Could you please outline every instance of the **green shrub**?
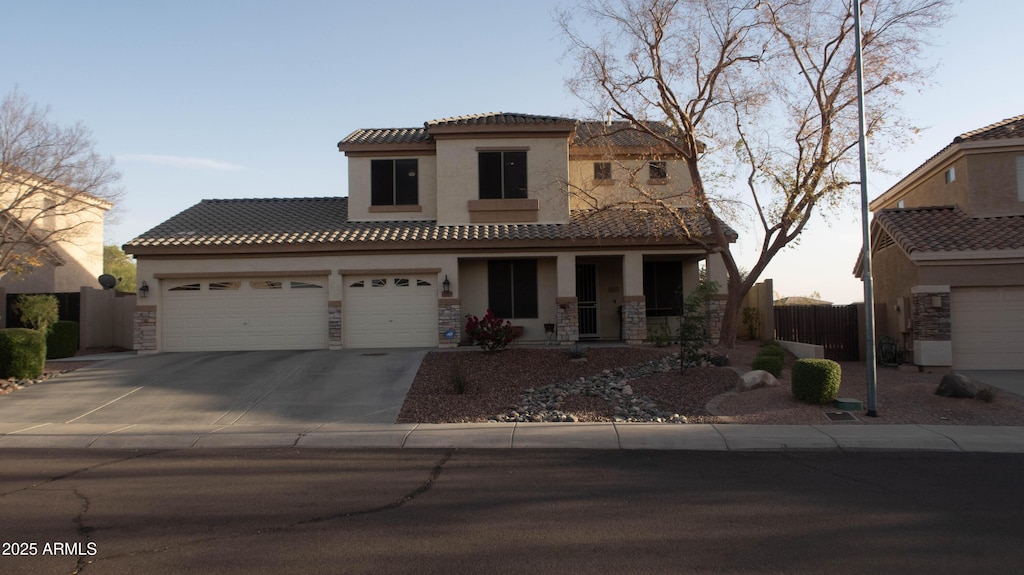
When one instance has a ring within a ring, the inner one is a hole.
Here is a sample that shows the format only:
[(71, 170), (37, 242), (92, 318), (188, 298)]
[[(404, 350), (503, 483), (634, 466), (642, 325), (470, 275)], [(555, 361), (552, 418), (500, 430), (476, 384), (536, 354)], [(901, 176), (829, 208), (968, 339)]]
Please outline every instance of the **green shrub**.
[(79, 339), (79, 323), (74, 321), (68, 321), (63, 320), (55, 322), (51, 327), (51, 330), (46, 339), (46, 359), (56, 359), (74, 356), (78, 349)]
[(0, 329), (0, 378), (36, 379), (42, 374), (45, 363), (45, 338), (42, 332), (30, 329), (20, 328)]
[(783, 358), (769, 355), (759, 355), (752, 361), (752, 370), (763, 370), (769, 372), (775, 377), (779, 377), (783, 368)]
[(14, 306), (15, 311), (19, 314), (22, 324), (44, 333), (48, 332), (50, 328), (59, 318), (59, 303), (56, 297), (50, 294), (39, 294), (33, 295), (23, 294), (18, 296)]
[(762, 347), (759, 352), (759, 355), (765, 355), (783, 358), (785, 357), (785, 350), (781, 346), (770, 344)]
[(800, 359), (793, 364), (791, 376), (791, 386), (794, 397), (800, 401), (812, 404), (824, 404), (835, 400), (838, 393), (841, 381), (841, 366), (834, 361), (825, 359)]

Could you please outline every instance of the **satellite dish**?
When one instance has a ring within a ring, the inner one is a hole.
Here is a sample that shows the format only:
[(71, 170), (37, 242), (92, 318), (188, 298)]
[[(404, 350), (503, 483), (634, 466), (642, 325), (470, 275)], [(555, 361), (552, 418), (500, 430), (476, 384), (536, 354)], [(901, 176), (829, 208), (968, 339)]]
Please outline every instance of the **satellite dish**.
[(116, 285), (118, 279), (109, 274), (103, 274), (98, 277), (98, 281), (102, 288), (106, 290), (113, 289)]

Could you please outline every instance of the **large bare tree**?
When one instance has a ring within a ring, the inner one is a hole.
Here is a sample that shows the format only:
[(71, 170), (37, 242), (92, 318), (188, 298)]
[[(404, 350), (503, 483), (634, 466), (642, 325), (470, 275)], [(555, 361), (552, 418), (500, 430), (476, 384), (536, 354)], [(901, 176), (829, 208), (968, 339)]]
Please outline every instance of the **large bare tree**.
[[(815, 211), (841, 206), (858, 178), (858, 134), (854, 16), (851, 0), (583, 0), (583, 4), (558, 15), (577, 69), (568, 86), (600, 117), (607, 112), (658, 139), (687, 163), (693, 200), (688, 214), (707, 222), (711, 235), (698, 235), (688, 219), (636, 180), (630, 183), (636, 194), (628, 203), (646, 203), (672, 215), (681, 236), (720, 255), (727, 273), (727, 297), (718, 345), (734, 346), (743, 299), (777, 253), (798, 238)], [(863, 49), (868, 140), (876, 147), (897, 144), (916, 132), (899, 113), (898, 101), (903, 91), (928, 79), (919, 57), (929, 31), (948, 19), (948, 0), (873, 0), (862, 7)], [(740, 197), (757, 213), (761, 243), (757, 262), (745, 262), (749, 273), (743, 274), (728, 240), (725, 224)]]
[(120, 196), (121, 190), (115, 186), (121, 175), (114, 168), (113, 159), (97, 154), (90, 130), (79, 124), (64, 127), (48, 119), (48, 110), (31, 103), (25, 95), (15, 89), (0, 102), (0, 278), (7, 274), (20, 275), (43, 265), (60, 263), (61, 244), (74, 244), (98, 222)]

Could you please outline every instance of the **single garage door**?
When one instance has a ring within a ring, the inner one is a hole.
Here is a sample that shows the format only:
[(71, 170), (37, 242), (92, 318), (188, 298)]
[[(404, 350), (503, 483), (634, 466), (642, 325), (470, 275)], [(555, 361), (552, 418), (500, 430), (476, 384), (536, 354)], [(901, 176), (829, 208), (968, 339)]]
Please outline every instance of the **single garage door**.
[(344, 290), (343, 301), (345, 346), (351, 348), (434, 347), (438, 346), (437, 291), (435, 274), (422, 275), (408, 274), (380, 274), (371, 276), (345, 276), (343, 280)]
[(1024, 287), (1007, 287), (1003, 288), (951, 288), (952, 351), (954, 369), (1024, 369)]
[(176, 280), (163, 282), (162, 317), (162, 350), (167, 351), (217, 351), (291, 349), (325, 349), (328, 345), (327, 281), (322, 278), (276, 278)]

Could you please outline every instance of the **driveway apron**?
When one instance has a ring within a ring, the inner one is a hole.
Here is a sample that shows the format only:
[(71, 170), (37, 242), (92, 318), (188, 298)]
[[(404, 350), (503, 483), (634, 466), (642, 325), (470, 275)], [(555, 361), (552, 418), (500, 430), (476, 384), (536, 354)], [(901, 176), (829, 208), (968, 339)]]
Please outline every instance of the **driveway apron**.
[(48, 423), (256, 425), (343, 423), (393, 423), (427, 349), (393, 349), (389, 350), (209, 352), (159, 354), (99, 363), (0, 397), (0, 422)]

